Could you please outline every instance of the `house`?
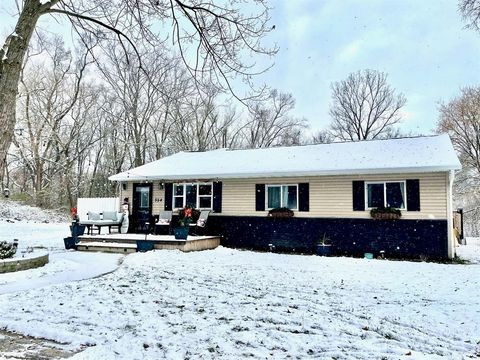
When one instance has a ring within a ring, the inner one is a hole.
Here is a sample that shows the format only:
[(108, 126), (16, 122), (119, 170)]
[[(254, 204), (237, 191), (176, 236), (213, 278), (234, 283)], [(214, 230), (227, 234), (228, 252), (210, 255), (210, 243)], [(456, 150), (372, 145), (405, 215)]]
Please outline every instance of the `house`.
[[(165, 210), (176, 210), (188, 205), (198, 208), (212, 210), (208, 223), (208, 233), (222, 235), (222, 245), (232, 247), (266, 249), (273, 247), (279, 250), (312, 252), (321, 238), (328, 238), (337, 254), (361, 255), (367, 251), (378, 255), (382, 250), (387, 257), (432, 258), (452, 258), (455, 253), (452, 222), (452, 186), (455, 170), (462, 168), (447, 134), (419, 137), (259, 149), (237, 150), (221, 149), (203, 152), (181, 152), (113, 176), (108, 179), (121, 183), (120, 192), (121, 199), (128, 198), (135, 220)], [(378, 207), (393, 207), (401, 210), (401, 218), (397, 220), (384, 220), (372, 219), (370, 210)], [(274, 218), (266, 216), (270, 208), (287, 207), (294, 211), (294, 217)]]

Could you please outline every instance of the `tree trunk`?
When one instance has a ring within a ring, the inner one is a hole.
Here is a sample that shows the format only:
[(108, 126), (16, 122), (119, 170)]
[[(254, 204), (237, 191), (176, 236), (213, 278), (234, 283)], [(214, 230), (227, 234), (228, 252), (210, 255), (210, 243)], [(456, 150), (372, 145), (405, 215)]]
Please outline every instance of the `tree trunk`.
[(0, 49), (0, 127), (1, 131), (0, 136), (0, 174), (4, 174), (6, 166), (6, 156), (12, 142), (13, 134), (16, 121), (16, 99), (18, 91), (18, 86), (25, 55), (28, 49), (29, 43), (38, 19), (47, 6), (41, 4), (40, 0), (25, 0), (23, 8), (16, 25), (14, 33), (8, 36), (2, 49)]

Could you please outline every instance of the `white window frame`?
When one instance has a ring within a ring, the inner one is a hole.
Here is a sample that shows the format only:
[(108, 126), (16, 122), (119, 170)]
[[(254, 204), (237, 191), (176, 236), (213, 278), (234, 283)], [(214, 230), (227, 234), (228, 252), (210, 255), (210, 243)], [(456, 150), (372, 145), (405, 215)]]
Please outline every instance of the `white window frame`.
[[(176, 209), (180, 209), (184, 207), (186, 200), (186, 186), (185, 188), (186, 183), (174, 183), (173, 186), (173, 190), (172, 207)], [(175, 199), (182, 197), (182, 202), (183, 206), (180, 208), (175, 207)], [(182, 186), (183, 190), (183, 194), (181, 196), (179, 195), (174, 195), (176, 194), (175, 189), (176, 185), (177, 187)]]
[[(196, 199), (197, 205), (196, 209), (207, 210), (212, 210), (213, 208), (213, 183), (209, 182), (211, 183), (196, 183), (197, 189), (196, 193), (197, 195), (197, 201)], [(199, 187), (202, 185), (210, 185), (211, 189), (211, 194), (209, 195), (200, 195), (199, 192)], [(210, 197), (210, 207), (204, 208), (200, 207), (200, 197), (204, 198), (209, 197)]]
[[(296, 198), (296, 208), (290, 210), (294, 211), (298, 211), (299, 205), (299, 193), (298, 184), (267, 184), (266, 186), (265, 201), (265, 209), (268, 210), (274, 209), (269, 207), (268, 206), (268, 189), (271, 187), (278, 187), (282, 188), (284, 186), (295, 186), (297, 195)], [(280, 190), (280, 203), (281, 201), (280, 207), (285, 207), (283, 203), (282, 190)]]
[(365, 195), (365, 209), (368, 210), (375, 209), (375, 207), (369, 207), (368, 204), (368, 185), (371, 184), (383, 184), (384, 196), (384, 205), (382, 206), (386, 207), (387, 205), (387, 195), (386, 184), (389, 183), (403, 183), (405, 195), (403, 207), (401, 208), (395, 208), (401, 210), (406, 210), (407, 192), (406, 184), (406, 180), (390, 180), (388, 181), (371, 181), (365, 182), (364, 197)]
[[(173, 186), (175, 189), (175, 186), (183, 186), (183, 197), (182, 195), (183, 201), (182, 200), (183, 207), (175, 207), (175, 197), (180, 198), (180, 196), (175, 196), (175, 191), (173, 191), (172, 198), (172, 208), (176, 210), (181, 209), (185, 207), (186, 199), (186, 185), (192, 185), (196, 186), (196, 204), (195, 208), (202, 210), (213, 210), (213, 182), (185, 182), (181, 183), (174, 183)], [(199, 195), (199, 186), (206, 185), (211, 186), (211, 195)], [(200, 203), (200, 197), (205, 198), (210, 197), (211, 206), (206, 208), (204, 207), (199, 207)]]

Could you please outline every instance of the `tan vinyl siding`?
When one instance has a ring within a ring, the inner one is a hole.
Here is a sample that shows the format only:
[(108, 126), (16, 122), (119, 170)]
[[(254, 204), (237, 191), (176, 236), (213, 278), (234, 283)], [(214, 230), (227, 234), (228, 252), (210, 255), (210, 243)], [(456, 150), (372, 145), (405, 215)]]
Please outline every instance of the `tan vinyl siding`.
[(447, 172), (439, 173), (405, 174), (366, 175), (358, 176), (333, 176), (275, 178), (251, 179), (223, 180), (222, 215), (248, 215), (265, 216), (267, 212), (255, 212), (255, 184), (287, 184), (307, 182), (310, 184), (310, 212), (296, 212), (296, 217), (330, 217), (353, 218), (370, 218), (369, 211), (353, 211), (352, 184), (353, 180), (376, 181), (382, 181), (416, 179), (420, 179), (420, 212), (414, 212), (402, 211), (402, 218), (409, 219), (447, 219)]
[(164, 199), (165, 189), (160, 189), (159, 186), (159, 182), (154, 182), (153, 185), (152, 207), (152, 215), (159, 215), (161, 211), (164, 211)]
[(128, 200), (130, 204), (130, 212), (131, 210), (132, 203), (133, 197), (133, 184), (132, 182), (128, 182), (124, 184), (128, 185), (126, 190), (123, 190), (123, 186), (122, 185), (123, 183), (119, 185), (120, 191), (120, 206), (122, 206), (125, 198), (128, 198)]
[[(382, 181), (420, 179), (420, 205), (421, 211), (417, 212), (402, 211), (402, 219), (447, 219), (447, 197), (448, 175), (447, 171), (437, 173), (397, 174), (347, 176), (348, 175), (334, 176), (300, 177), (275, 178), (235, 179), (224, 179), (222, 194), (222, 213), (217, 215), (248, 216), (265, 216), (267, 211), (255, 212), (255, 184), (294, 184), (306, 182), (310, 184), (310, 212), (296, 212), (296, 217), (326, 217), (349, 218), (370, 218), (369, 211), (353, 211), (352, 181), (356, 180), (369, 181)], [(152, 199), (153, 205), (153, 214), (157, 216), (164, 208), (164, 190), (159, 190), (159, 182), (154, 182)], [(131, 207), (133, 198), (132, 192), (134, 183), (128, 182), (126, 191), (121, 190), (120, 195), (122, 204), (124, 198), (128, 196)]]

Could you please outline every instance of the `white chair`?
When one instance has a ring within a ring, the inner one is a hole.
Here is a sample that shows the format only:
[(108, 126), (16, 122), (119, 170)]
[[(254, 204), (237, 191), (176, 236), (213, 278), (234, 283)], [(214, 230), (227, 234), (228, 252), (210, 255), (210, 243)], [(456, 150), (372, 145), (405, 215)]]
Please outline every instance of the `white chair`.
[(203, 229), (203, 231), (206, 227), (209, 214), (212, 211), (208, 210), (202, 210), (198, 219), (195, 223), (190, 224), (190, 227), (194, 227), (193, 233), (191, 234), (196, 236), (199, 229)]
[(170, 229), (172, 218), (172, 211), (161, 211), (159, 215), (159, 219), (157, 220), (156, 225), (162, 227), (168, 227), (168, 234), (170, 234)]

